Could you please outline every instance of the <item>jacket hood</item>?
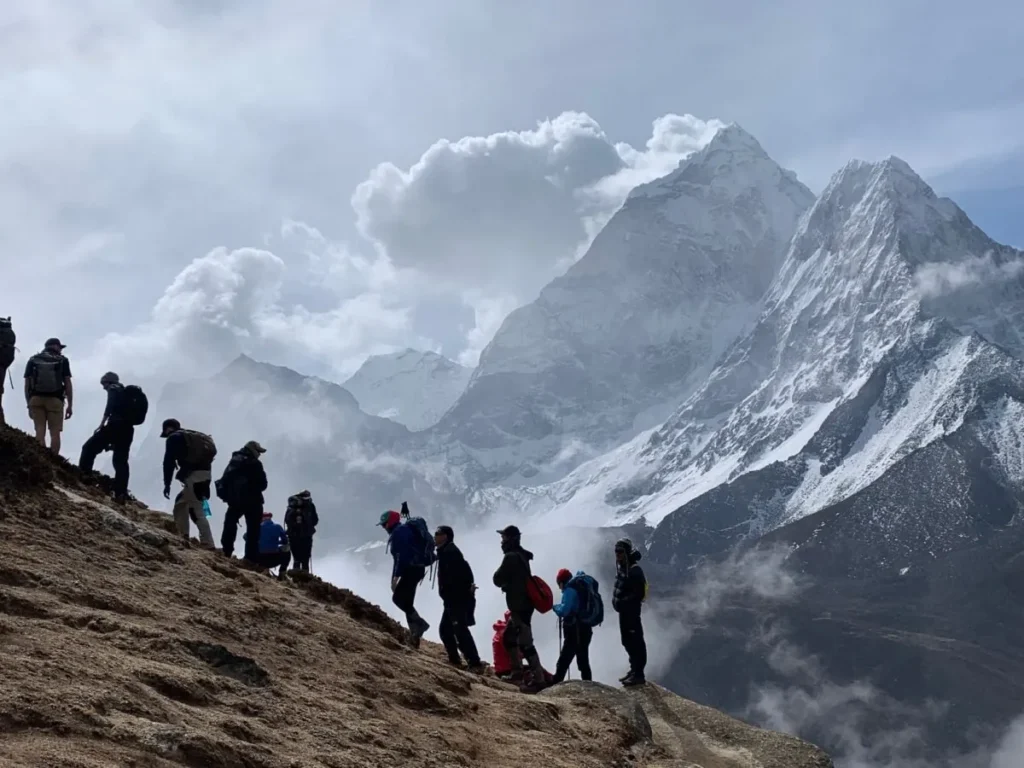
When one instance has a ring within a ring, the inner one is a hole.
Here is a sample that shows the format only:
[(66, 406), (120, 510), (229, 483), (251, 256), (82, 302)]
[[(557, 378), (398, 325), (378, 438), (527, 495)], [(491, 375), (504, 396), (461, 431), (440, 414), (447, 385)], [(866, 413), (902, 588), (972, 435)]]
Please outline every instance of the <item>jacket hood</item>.
[(532, 560), (534, 556), (533, 553), (520, 547), (518, 551), (522, 554), (524, 558), (528, 561)]
[(634, 550), (629, 556), (629, 562), (633, 564), (639, 562), (642, 558), (642, 552)]

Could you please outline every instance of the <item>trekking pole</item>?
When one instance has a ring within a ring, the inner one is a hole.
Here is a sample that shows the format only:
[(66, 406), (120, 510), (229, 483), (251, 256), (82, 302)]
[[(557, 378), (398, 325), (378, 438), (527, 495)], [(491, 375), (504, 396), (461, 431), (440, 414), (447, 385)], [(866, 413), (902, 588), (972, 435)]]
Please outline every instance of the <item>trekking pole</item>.
[[(560, 657), (563, 647), (563, 623), (561, 618), (559, 616), (558, 621), (559, 651), (559, 655)], [(567, 668), (566, 675), (566, 680), (571, 679), (571, 671)]]

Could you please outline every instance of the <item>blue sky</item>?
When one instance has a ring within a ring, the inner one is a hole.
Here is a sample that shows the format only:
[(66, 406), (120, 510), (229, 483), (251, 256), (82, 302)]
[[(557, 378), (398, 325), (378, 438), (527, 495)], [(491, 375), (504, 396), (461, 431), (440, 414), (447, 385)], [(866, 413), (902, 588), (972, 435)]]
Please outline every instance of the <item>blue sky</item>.
[[(319, 0), (82, 0), (9, 0), (0, 9), (0, 255), (5, 276), (1, 312), (16, 314), (26, 339), (61, 330), (78, 356), (98, 368), (117, 360), (146, 374), (181, 377), (242, 350), (340, 380), (368, 354), (405, 346), (430, 346), (471, 362), (507, 313), (566, 265), (632, 181), (665, 171), (700, 138), (703, 123), (655, 122), (669, 114), (738, 122), (816, 191), (847, 159), (899, 155), (997, 239), (1024, 247), (1024, 71), (1018, 46), (1024, 6), (1013, 2), (918, 0), (825, 3), (801, 0), (707, 4), (681, 0), (522, 2)], [(574, 193), (605, 177), (615, 192), (576, 211)], [(56, 275), (45, 303), (9, 285), (34, 285), (42, 268)], [(554, 175), (567, 193), (551, 194)]]

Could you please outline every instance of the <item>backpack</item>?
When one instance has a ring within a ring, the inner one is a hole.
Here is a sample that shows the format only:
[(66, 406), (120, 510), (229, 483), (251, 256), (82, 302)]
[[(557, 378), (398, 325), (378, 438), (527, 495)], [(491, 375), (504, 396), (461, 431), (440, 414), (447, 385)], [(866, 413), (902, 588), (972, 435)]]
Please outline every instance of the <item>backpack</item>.
[(535, 575), (531, 575), (528, 580), (526, 589), (529, 600), (537, 611), (542, 614), (547, 613), (553, 609), (554, 602), (551, 587), (540, 577)]
[(148, 398), (140, 387), (136, 385), (128, 385), (123, 388), (120, 410), (123, 417), (128, 423), (134, 426), (138, 426), (144, 423), (148, 412)]
[(288, 508), (285, 515), (285, 526), (289, 531), (293, 531), (302, 536), (312, 536), (319, 521), (315, 506), (310, 495), (308, 493), (294, 495), (288, 498)]
[(575, 588), (579, 597), (579, 605), (577, 613), (578, 620), (584, 625), (590, 627), (596, 627), (603, 623), (604, 613), (603, 599), (599, 592), (599, 585), (595, 578), (588, 575), (574, 578), (567, 587)]
[(7, 318), (0, 318), (0, 369), (8, 367), (13, 363), (15, 355), (16, 334), (13, 329), (10, 316)]
[(63, 373), (64, 367), (64, 357), (57, 355), (52, 355), (47, 352), (41, 352), (33, 357), (33, 376), (31, 390), (32, 395), (49, 396), (60, 396), (64, 389)]
[(422, 517), (411, 517), (407, 519), (406, 523), (412, 526), (420, 540), (421, 550), (417, 559), (423, 561), (416, 564), (427, 567), (431, 566), (437, 561), (435, 541), (430, 532), (426, 522)]
[(184, 463), (192, 467), (204, 465), (212, 465), (217, 453), (217, 449), (212, 437), (204, 433), (192, 430), (182, 430), (185, 440), (185, 456)]
[(215, 493), (220, 500), (231, 506), (243, 500), (247, 484), (247, 476), (239, 461), (232, 457), (221, 477), (214, 484)]

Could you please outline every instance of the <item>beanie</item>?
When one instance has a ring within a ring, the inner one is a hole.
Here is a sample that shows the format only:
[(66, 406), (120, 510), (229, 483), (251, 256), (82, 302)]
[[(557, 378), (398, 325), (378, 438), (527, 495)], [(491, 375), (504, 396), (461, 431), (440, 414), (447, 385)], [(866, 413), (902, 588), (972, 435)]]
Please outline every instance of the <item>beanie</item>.
[(562, 585), (568, 582), (572, 577), (572, 573), (567, 569), (563, 568), (558, 571), (556, 578), (556, 582), (558, 585)]

